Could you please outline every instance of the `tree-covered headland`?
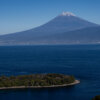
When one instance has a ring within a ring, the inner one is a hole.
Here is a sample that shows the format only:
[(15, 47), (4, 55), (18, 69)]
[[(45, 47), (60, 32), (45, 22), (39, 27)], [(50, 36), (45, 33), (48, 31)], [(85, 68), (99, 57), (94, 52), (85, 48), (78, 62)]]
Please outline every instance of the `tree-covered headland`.
[(58, 85), (69, 84), (74, 82), (75, 80), (76, 79), (72, 76), (65, 75), (61, 74), (34, 74), (30, 75), (26, 75), (12, 76), (8, 77), (6, 76), (0, 76), (0, 87), (7, 87), (22, 86), (47, 86)]

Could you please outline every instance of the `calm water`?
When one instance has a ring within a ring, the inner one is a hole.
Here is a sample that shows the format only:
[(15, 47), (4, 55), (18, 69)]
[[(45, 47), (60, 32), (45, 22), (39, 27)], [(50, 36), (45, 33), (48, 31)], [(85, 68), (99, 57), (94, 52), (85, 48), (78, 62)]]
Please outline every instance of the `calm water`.
[(12, 90), (1, 90), (0, 93), (0, 100), (46, 100), (91, 100), (92, 97), (96, 95), (100, 94), (100, 45), (84, 45), (82, 46), (77, 45), (73, 46), (26, 46), (6, 47), (0, 47), (0, 75), (8, 75), (6, 76), (13, 75), (37, 73), (61, 73), (74, 75), (76, 78), (81, 80), (81, 83), (78, 85), (65, 88), (37, 89), (32, 89)]

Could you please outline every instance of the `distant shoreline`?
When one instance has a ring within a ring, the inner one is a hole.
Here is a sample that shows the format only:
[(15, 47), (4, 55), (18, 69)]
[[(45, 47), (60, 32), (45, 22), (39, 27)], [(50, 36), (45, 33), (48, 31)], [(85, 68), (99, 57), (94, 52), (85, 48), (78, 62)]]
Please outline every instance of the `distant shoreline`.
[(67, 84), (57, 85), (45, 86), (20, 86), (8, 87), (1, 87), (0, 90), (4, 90), (15, 89), (29, 89), (34, 88), (32, 89), (37, 88), (52, 88), (63, 87), (72, 86), (80, 83), (80, 81), (79, 80), (75, 80), (73, 83)]

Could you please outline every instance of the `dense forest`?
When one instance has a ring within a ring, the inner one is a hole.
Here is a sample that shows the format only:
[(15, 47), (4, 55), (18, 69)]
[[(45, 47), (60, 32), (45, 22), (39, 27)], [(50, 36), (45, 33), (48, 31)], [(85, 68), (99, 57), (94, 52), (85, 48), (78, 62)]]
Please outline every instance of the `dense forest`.
[(72, 76), (65, 75), (61, 74), (34, 74), (30, 75), (26, 75), (12, 76), (9, 77), (5, 76), (0, 76), (0, 87), (7, 87), (22, 86), (45, 86), (58, 85), (69, 84), (74, 82), (75, 80), (76, 79)]

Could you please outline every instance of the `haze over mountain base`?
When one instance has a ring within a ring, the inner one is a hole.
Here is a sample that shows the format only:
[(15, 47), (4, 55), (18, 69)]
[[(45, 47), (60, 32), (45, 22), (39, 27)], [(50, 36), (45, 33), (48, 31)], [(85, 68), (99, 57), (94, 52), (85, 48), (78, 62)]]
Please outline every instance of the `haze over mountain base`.
[(67, 12), (63, 12), (63, 13), (56, 17), (52, 20), (45, 24), (36, 28), (21, 32), (19, 32), (11, 34), (4, 35), (0, 36), (0, 45), (31, 45), (52, 44), (52, 45), (59, 44), (93, 44), (100, 43), (100, 26), (96, 24), (90, 22), (80, 18), (71, 13)]

